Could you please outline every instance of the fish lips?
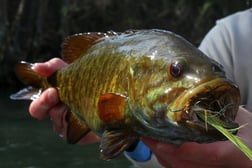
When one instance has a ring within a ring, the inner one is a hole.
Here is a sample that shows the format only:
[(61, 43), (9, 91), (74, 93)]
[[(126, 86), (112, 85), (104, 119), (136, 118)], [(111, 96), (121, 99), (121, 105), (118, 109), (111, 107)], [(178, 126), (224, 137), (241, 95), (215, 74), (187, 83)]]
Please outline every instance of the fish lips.
[(198, 84), (198, 85), (188, 91), (182, 95), (181, 99), (176, 99), (180, 101), (175, 108), (179, 108), (179, 105), (186, 104), (183, 109), (180, 113), (180, 117), (177, 117), (178, 121), (177, 122), (178, 124), (193, 130), (198, 131), (204, 136), (210, 137), (209, 135), (213, 138), (217, 140), (222, 140), (226, 138), (218, 131), (207, 123), (207, 117), (213, 117), (218, 120), (218, 123), (223, 127), (227, 129), (232, 129), (237, 128), (240, 126), (234, 121), (237, 113), (240, 101), (240, 94), (239, 90), (237, 86), (227, 79), (223, 78), (216, 78), (218, 79), (206, 80)]

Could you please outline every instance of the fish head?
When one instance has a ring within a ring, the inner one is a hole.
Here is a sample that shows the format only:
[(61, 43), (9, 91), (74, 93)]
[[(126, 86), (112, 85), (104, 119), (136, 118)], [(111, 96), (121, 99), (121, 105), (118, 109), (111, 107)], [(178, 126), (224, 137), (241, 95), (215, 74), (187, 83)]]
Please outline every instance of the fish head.
[(178, 138), (184, 141), (210, 142), (225, 139), (225, 137), (214, 128), (208, 124), (207, 120), (210, 116), (217, 120), (220, 125), (227, 129), (233, 129), (238, 127), (239, 125), (234, 121), (237, 113), (240, 100), (240, 93), (238, 87), (230, 80), (226, 76), (222, 66), (215, 61), (209, 58), (197, 49), (193, 54), (190, 53), (170, 58), (161, 59), (156, 67), (162, 67), (158, 70), (151, 70), (154, 71), (159, 71), (159, 73), (153, 73), (149, 72), (149, 77), (143, 83), (149, 87), (141, 87), (145, 94), (146, 93), (144, 101), (141, 102), (145, 107), (140, 118), (144, 124), (150, 127), (155, 128), (155, 132), (159, 132), (158, 136), (162, 136), (167, 133), (164, 131), (159, 131), (158, 128), (164, 129), (166, 126), (174, 130), (170, 132), (168, 138), (174, 139)]
[(183, 88), (180, 92), (167, 107), (166, 115), (170, 121), (175, 121), (177, 124), (185, 127), (199, 132), (198, 136), (199, 139), (203, 139), (207, 141), (206, 137), (210, 137), (216, 140), (220, 140), (225, 139), (223, 135), (219, 133), (216, 129), (209, 125), (207, 120), (210, 117), (214, 118), (221, 126), (227, 129), (234, 129), (240, 127), (235, 121), (235, 119), (240, 101), (240, 93), (238, 87), (230, 80), (226, 76), (223, 67), (200, 52), (196, 52), (198, 55), (192, 55), (175, 60), (170, 65), (169, 72), (171, 77), (177, 82), (177, 86)]
[[(169, 104), (168, 114), (169, 118), (174, 119), (178, 122), (189, 126), (190, 127), (200, 128), (205, 131), (208, 131), (206, 127), (207, 117), (215, 117), (222, 121), (220, 124), (225, 128), (230, 129), (236, 128), (238, 124), (234, 122), (237, 113), (240, 100), (240, 93), (238, 87), (230, 80), (226, 77), (225, 72), (222, 66), (218, 63), (210, 59), (202, 54), (195, 57), (191, 56), (187, 57), (185, 63), (185, 60), (175, 62), (175, 65), (171, 64), (170, 72), (172, 76), (178, 77), (178, 71), (183, 71), (179, 73), (182, 77), (182, 86), (184, 82), (184, 91), (180, 95), (175, 98), (173, 102)], [(199, 118), (200, 113), (204, 113), (205, 119)], [(176, 73), (176, 75), (172, 75), (172, 73)]]

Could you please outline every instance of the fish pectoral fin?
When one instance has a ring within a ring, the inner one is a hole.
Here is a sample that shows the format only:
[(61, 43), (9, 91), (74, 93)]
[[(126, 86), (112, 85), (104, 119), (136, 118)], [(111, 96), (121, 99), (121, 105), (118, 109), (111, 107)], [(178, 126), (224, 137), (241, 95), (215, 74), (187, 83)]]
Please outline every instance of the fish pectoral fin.
[(124, 151), (131, 147), (131, 146), (136, 144), (139, 140), (139, 138), (137, 134), (132, 131), (127, 130), (123, 129), (124, 130), (115, 130), (111, 131), (108, 130), (104, 131), (101, 141), (100, 148), (101, 155), (101, 159), (105, 160), (109, 160), (116, 157)]
[(65, 39), (62, 45), (62, 56), (64, 61), (68, 63), (70, 63), (74, 61), (80, 57), (85, 55), (86, 51), (90, 48), (95, 44), (101, 40), (98, 39), (104, 38), (110, 36), (115, 36), (118, 34), (114, 32), (101, 33), (97, 32), (93, 32), (91, 33), (81, 33), (73, 35)]
[(72, 112), (68, 111), (66, 116), (67, 124), (68, 122), (67, 131), (67, 142), (71, 144), (75, 144), (76, 143), (90, 131), (90, 129), (86, 123), (80, 121)]
[(119, 121), (124, 119), (125, 115), (125, 104), (127, 100), (127, 99), (125, 96), (112, 93), (106, 93), (108, 94), (104, 94), (99, 97), (98, 108), (98, 114), (100, 118), (102, 121), (107, 123)]

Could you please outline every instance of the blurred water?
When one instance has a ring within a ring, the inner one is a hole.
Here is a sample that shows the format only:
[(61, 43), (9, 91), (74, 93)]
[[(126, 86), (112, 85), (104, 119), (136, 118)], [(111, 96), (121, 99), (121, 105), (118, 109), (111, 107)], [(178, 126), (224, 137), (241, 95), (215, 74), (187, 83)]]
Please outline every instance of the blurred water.
[(90, 145), (69, 145), (59, 137), (53, 133), (50, 121), (48, 120), (39, 121), (29, 116), (28, 109), (29, 102), (23, 101), (17, 101), (9, 100), (8, 96), (12, 92), (0, 90), (0, 168), (53, 168), (57, 167), (64, 168), (79, 168), (83, 167), (102, 168), (128, 168), (130, 165), (129, 161), (122, 156), (110, 161), (103, 161), (99, 159), (99, 153), (98, 144)]

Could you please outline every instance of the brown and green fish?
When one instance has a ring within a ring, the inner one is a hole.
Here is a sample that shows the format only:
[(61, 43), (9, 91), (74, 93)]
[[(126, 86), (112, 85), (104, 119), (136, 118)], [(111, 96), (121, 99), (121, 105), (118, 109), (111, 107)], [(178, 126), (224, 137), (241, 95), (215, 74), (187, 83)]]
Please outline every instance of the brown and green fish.
[(238, 88), (226, 78), (222, 66), (209, 58), (183, 38), (171, 32), (162, 30), (134, 30), (121, 33), (110, 32), (104, 33), (91, 33), (77, 34), (69, 37), (63, 42), (62, 49), (63, 60), (70, 64), (56, 72), (48, 78), (38, 75), (33, 70), (32, 64), (24, 62), (19, 63), (16, 68), (17, 75), (23, 83), (30, 86), (11, 96), (12, 99), (35, 99), (45, 88), (54, 87), (58, 89), (60, 100), (70, 107), (71, 112), (68, 116), (68, 128), (67, 139), (69, 143), (75, 143), (90, 131), (92, 131), (101, 137), (101, 155), (103, 159), (110, 159), (116, 156), (136, 143), (141, 136), (150, 137), (154, 139), (177, 145), (190, 141), (205, 143), (225, 139), (221, 134), (207, 123), (207, 116), (213, 115), (223, 127), (230, 129), (238, 126), (234, 121), (238, 107), (240, 97)]

